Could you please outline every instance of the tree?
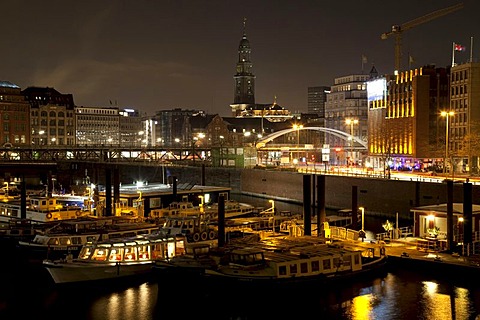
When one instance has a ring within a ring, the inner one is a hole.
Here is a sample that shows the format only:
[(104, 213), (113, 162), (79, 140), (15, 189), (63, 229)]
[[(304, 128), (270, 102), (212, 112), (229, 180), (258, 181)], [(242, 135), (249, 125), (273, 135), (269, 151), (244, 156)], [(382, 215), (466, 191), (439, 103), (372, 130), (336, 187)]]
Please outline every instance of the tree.
[(479, 167), (478, 162), (480, 155), (480, 122), (476, 121), (474, 122), (472, 121), (470, 125), (470, 132), (465, 135), (462, 140), (459, 148), (455, 155), (467, 157), (470, 171), (471, 174), (479, 174)]

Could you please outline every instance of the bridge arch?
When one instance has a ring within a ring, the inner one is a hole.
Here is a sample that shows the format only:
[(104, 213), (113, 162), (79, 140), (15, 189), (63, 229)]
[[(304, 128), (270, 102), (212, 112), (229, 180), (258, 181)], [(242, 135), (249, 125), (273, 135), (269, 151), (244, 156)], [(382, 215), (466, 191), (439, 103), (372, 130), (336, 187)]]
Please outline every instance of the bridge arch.
[(269, 142), (281, 136), (289, 133), (296, 132), (299, 130), (306, 130), (319, 131), (331, 134), (342, 139), (349, 142), (352, 138), (354, 142), (360, 144), (367, 151), (367, 143), (360, 139), (345, 132), (338, 130), (329, 128), (321, 127), (302, 127), (300, 128), (290, 128), (278, 131), (264, 137), (256, 142), (256, 149), (261, 148), (265, 146)]

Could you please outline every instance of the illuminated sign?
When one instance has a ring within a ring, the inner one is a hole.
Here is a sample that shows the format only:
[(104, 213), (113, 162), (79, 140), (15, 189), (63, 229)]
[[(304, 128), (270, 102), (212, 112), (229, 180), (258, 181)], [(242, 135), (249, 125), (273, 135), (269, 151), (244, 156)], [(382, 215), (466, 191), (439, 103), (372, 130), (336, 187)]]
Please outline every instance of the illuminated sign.
[(367, 97), (368, 101), (375, 101), (384, 99), (386, 95), (386, 80), (387, 79), (383, 78), (367, 82)]

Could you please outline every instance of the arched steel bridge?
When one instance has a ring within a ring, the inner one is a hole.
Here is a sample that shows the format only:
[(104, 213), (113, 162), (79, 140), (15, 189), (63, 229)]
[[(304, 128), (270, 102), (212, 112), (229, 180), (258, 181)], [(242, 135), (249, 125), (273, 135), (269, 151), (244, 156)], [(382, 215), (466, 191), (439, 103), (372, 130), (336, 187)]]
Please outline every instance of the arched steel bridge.
[(352, 140), (360, 145), (365, 149), (367, 149), (367, 143), (364, 141), (352, 135), (342, 131), (334, 129), (322, 127), (301, 127), (299, 128), (292, 128), (281, 130), (264, 137), (256, 142), (256, 148), (259, 149), (263, 148), (269, 142), (283, 135), (301, 130), (308, 130), (319, 131), (331, 134), (342, 139), (346, 141), (350, 141)]

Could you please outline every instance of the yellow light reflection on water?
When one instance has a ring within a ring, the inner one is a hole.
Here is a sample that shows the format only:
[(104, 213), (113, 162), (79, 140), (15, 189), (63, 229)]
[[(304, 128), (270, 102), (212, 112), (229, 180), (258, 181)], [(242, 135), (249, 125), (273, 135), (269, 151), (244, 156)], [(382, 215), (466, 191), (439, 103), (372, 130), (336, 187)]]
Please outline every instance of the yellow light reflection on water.
[(371, 314), (373, 301), (375, 298), (374, 294), (365, 294), (367, 295), (363, 295), (355, 297), (352, 302), (351, 308), (351, 312), (352, 320), (367, 320), (372, 319)]
[(152, 297), (157, 296), (153, 286), (147, 283), (145, 283), (136, 288), (129, 288), (109, 295), (102, 299), (97, 300), (92, 310), (93, 314), (97, 317), (107, 320), (130, 319), (150, 319), (153, 313), (154, 303), (152, 303)]
[[(462, 319), (467, 319), (469, 316), (469, 303), (468, 290), (464, 288), (453, 287), (440, 288), (438, 284), (430, 281), (424, 281), (423, 286), (422, 299), (419, 301), (423, 301), (423, 314), (427, 314), (431, 316), (431, 319), (439, 320)], [(445, 293), (440, 290), (443, 289)]]

